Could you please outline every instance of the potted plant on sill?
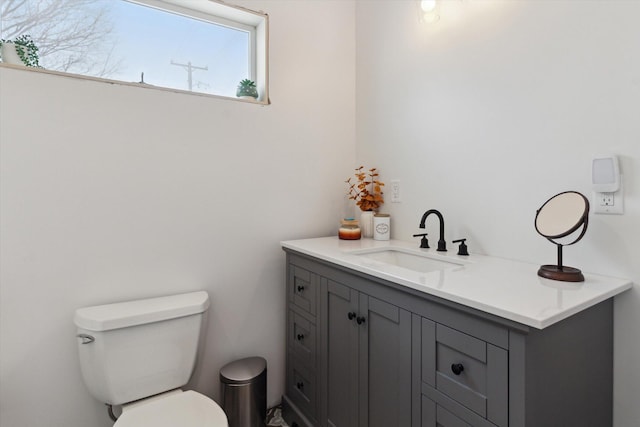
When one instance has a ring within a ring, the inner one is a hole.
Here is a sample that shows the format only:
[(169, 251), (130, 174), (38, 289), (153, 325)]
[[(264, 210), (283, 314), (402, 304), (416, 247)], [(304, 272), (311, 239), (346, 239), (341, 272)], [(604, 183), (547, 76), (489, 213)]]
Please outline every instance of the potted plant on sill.
[(240, 98), (247, 99), (257, 99), (259, 95), (257, 91), (255, 82), (248, 79), (244, 79), (240, 81), (237, 89), (236, 96)]
[(4, 63), (27, 66), (28, 67), (40, 67), (39, 60), (38, 48), (30, 35), (21, 35), (12, 40), (0, 39), (0, 58)]
[(351, 200), (355, 200), (357, 205), (362, 211), (360, 222), (363, 237), (373, 237), (373, 214), (384, 202), (382, 188), (385, 184), (378, 179), (379, 175), (376, 168), (369, 169), (368, 171), (364, 171), (364, 166), (355, 169), (355, 174), (356, 182), (352, 182), (352, 177), (348, 178), (345, 182), (349, 185), (347, 195)]

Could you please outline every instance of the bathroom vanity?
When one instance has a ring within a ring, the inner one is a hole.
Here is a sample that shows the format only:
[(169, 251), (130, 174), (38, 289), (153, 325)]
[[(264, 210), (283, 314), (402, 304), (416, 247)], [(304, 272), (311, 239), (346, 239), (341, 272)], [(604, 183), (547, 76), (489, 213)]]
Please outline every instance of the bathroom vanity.
[(613, 296), (633, 286), (628, 280), (586, 274), (583, 284), (557, 282), (536, 276), (537, 265), (477, 255), (457, 256), (454, 249), (444, 254), (431, 249), (417, 249), (415, 242), (361, 240), (349, 242), (332, 237), (282, 242), (287, 255), (287, 316), (286, 387), (283, 399), (283, 413), (290, 426), (357, 427), (456, 427), (460, 426), (537, 427), (604, 427), (612, 424), (613, 340)]

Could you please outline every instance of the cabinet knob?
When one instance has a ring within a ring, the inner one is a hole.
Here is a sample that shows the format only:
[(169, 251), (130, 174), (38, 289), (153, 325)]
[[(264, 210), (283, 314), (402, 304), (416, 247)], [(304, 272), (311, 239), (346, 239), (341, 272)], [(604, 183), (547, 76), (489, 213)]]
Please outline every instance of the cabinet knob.
[(460, 375), (464, 370), (464, 366), (462, 364), (458, 363), (459, 364), (452, 364), (451, 367), (452, 372), (456, 375)]
[(349, 312), (348, 314), (348, 318), (349, 320), (353, 320), (356, 316), (356, 313), (354, 312)]
[(298, 388), (296, 389), (302, 390), (304, 387), (304, 383), (302, 382), (297, 382), (296, 387)]
[(304, 286), (300, 285), (297, 286), (297, 291), (299, 292), (303, 292), (305, 288)]
[(359, 325), (360, 325), (364, 323), (365, 323), (365, 317), (361, 316), (359, 318), (358, 316), (356, 320)]
[(297, 334), (297, 339), (298, 341), (302, 341), (304, 338), (304, 334)]

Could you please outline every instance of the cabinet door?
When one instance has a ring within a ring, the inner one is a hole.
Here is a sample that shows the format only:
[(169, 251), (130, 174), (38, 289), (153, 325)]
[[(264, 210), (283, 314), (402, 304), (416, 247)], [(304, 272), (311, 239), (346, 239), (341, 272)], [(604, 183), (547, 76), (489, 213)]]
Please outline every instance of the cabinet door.
[(327, 314), (323, 321), (326, 328), (325, 342), (326, 358), (326, 388), (323, 392), (326, 402), (326, 418), (328, 427), (352, 427), (357, 426), (358, 368), (358, 326), (355, 320), (358, 309), (358, 293), (351, 288), (330, 280), (323, 279), (323, 312)]
[(405, 427), (411, 425), (411, 314), (407, 311), (388, 303), (360, 293), (359, 300), (359, 317), (364, 314), (365, 318), (359, 325), (360, 356), (359, 377), (360, 384), (359, 407), (359, 424), (351, 424), (352, 426), (371, 427)]

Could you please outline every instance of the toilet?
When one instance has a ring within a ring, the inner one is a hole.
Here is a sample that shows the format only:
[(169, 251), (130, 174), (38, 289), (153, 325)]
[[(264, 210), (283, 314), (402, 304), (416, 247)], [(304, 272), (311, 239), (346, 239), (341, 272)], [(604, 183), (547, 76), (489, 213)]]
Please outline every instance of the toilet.
[(209, 297), (205, 291), (81, 308), (76, 310), (74, 321), (77, 327), (78, 349), (82, 376), (90, 394), (98, 400), (112, 406), (122, 405), (122, 413), (115, 422), (114, 427), (228, 427), (227, 417), (218, 404), (209, 398), (197, 392), (180, 390), (191, 377), (195, 365), (203, 315), (209, 307)]

